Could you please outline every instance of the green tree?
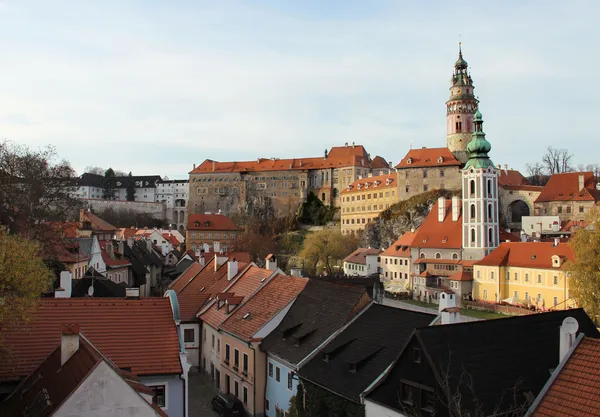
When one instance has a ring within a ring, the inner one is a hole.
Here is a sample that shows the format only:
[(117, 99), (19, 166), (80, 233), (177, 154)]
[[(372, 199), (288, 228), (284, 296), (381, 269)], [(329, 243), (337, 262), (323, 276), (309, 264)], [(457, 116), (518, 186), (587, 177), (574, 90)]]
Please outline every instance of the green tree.
[(135, 185), (132, 177), (132, 173), (130, 171), (126, 180), (126, 200), (129, 201), (135, 201)]
[(110, 200), (116, 200), (116, 180), (114, 170), (110, 168), (106, 170), (104, 175), (105, 179), (104, 180), (103, 199)]
[(329, 276), (334, 273), (334, 266), (339, 265), (344, 258), (357, 248), (358, 242), (354, 237), (344, 236), (340, 231), (328, 229), (314, 232), (306, 236), (304, 240), (303, 248), (300, 254), (300, 259), (305, 262), (305, 266), (309, 273), (319, 273), (323, 268)]
[(0, 343), (2, 338), (2, 329), (28, 317), (29, 312), (36, 306), (41, 294), (49, 290), (53, 281), (53, 273), (44, 263), (39, 256), (39, 247), (38, 243), (20, 236), (7, 234), (6, 229), (0, 229)]
[(564, 268), (570, 277), (570, 289), (579, 306), (583, 307), (593, 320), (598, 322), (600, 315), (600, 208), (596, 208), (590, 212), (587, 218), (588, 227), (578, 229), (570, 239), (570, 244), (574, 254), (575, 260), (564, 264)]
[(309, 193), (305, 202), (299, 207), (298, 216), (298, 221), (299, 221), (305, 224), (318, 225), (324, 225), (331, 221), (332, 221), (337, 209), (333, 207), (325, 205), (323, 203), (313, 192)]

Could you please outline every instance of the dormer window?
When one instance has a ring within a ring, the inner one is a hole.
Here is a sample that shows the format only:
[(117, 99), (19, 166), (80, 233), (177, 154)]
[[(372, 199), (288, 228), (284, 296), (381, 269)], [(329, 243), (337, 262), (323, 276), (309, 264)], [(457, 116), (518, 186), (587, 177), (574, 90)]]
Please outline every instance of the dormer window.
[(552, 266), (556, 268), (560, 267), (561, 265), (561, 260), (559, 256), (557, 255), (553, 255), (552, 258)]
[(200, 226), (200, 222), (199, 221), (195, 221), (194, 224), (195, 227), (199, 227)]
[(205, 227), (209, 227), (210, 226), (210, 222), (209, 221), (205, 221), (204, 224)]
[(438, 163), (443, 163), (443, 157), (441, 156), (439, 156), (437, 160)]
[(409, 156), (409, 158), (407, 158), (406, 163), (408, 164), (412, 164), (412, 160)]

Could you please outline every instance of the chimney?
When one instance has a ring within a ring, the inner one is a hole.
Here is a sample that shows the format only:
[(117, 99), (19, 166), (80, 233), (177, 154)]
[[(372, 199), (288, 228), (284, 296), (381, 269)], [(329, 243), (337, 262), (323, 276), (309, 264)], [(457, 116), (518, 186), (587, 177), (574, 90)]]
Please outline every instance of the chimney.
[(79, 336), (80, 328), (78, 324), (68, 324), (61, 327), (61, 367), (79, 350)]
[(214, 268), (215, 272), (217, 271), (219, 267), (221, 267), (224, 263), (228, 261), (228, 257), (224, 256), (220, 256), (217, 254), (215, 254), (215, 256), (214, 260), (215, 260), (214, 264)]
[(213, 244), (215, 254), (216, 253), (220, 253), (221, 250), (220, 243), (219, 241), (215, 241)]
[(201, 266), (205, 266), (206, 262), (205, 258), (203, 258), (205, 257), (201, 255), (198, 257), (198, 261)]
[(556, 247), (558, 246), (560, 242), (560, 238), (556, 237), (555, 239), (554, 237), (554, 242), (553, 246)]
[(196, 168), (196, 164), (194, 162), (193, 166), (193, 170), (197, 169)]
[(290, 275), (293, 277), (302, 277), (302, 269), (300, 268), (291, 268), (290, 271)]
[(576, 319), (572, 317), (566, 317), (563, 321), (560, 327), (560, 334), (559, 357), (559, 363), (561, 363), (565, 358), (567, 354), (574, 344), (576, 339), (576, 335), (579, 328), (579, 325)]
[(127, 245), (131, 248), (133, 247), (134, 241), (133, 237), (128, 237), (127, 240)]
[(445, 217), (446, 210), (446, 206), (445, 197), (439, 197), (438, 200), (438, 222), (443, 222)]
[(584, 175), (580, 174), (578, 177), (579, 185), (579, 190), (582, 190), (584, 188), (585, 184)]
[(110, 241), (109, 241), (106, 243), (105, 250), (110, 259), (115, 259), (113, 243)]
[(238, 271), (238, 262), (234, 257), (232, 260), (227, 262), (227, 278), (229, 282), (232, 279), (237, 275)]
[(504, 164), (504, 168), (505, 174), (508, 174), (508, 168), (507, 164)]
[(274, 271), (277, 269), (277, 261), (274, 255), (273, 254), (269, 254), (265, 259), (265, 267), (267, 270)]
[(215, 161), (212, 161), (212, 171), (215, 171), (216, 165)]
[(140, 297), (140, 289), (138, 288), (126, 288), (126, 291), (125, 298), (130, 299), (139, 299)]
[(448, 309), (457, 308), (456, 295), (452, 290), (445, 290), (440, 293), (439, 298), (439, 313), (441, 314), (444, 310)]
[(68, 271), (62, 271), (60, 274), (60, 287), (55, 290), (55, 298), (70, 298), (72, 289), (72, 274)]
[(441, 311), (441, 325), (452, 324), (460, 322), (461, 319), (460, 310), (458, 307), (453, 307), (449, 308), (445, 308), (445, 309)]
[(458, 218), (460, 214), (460, 208), (459, 197), (457, 196), (453, 196), (452, 199), (452, 221), (454, 222), (458, 221)]
[(324, 154), (324, 159), (326, 160), (328, 156), (328, 152), (327, 149), (325, 149)]
[(124, 253), (124, 241), (122, 240), (121, 239), (118, 243), (118, 249), (119, 253), (123, 255)]
[(354, 149), (355, 145), (355, 142), (352, 142), (352, 146)]
[(203, 246), (204, 253), (205, 252), (207, 253), (210, 252), (210, 245), (209, 247), (208, 243), (204, 243)]

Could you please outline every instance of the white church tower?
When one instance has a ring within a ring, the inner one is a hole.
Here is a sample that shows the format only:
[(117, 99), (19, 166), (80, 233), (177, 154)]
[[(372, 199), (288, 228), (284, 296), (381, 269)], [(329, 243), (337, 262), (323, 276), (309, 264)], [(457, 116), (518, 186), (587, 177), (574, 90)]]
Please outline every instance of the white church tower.
[(463, 259), (470, 260), (480, 260), (498, 246), (499, 238), (498, 180), (498, 173), (488, 155), (491, 149), (491, 145), (486, 139), (483, 130), (483, 120), (480, 112), (476, 111), (473, 122), (474, 128), (472, 139), (467, 146), (467, 153), (469, 158), (462, 171), (463, 237)]

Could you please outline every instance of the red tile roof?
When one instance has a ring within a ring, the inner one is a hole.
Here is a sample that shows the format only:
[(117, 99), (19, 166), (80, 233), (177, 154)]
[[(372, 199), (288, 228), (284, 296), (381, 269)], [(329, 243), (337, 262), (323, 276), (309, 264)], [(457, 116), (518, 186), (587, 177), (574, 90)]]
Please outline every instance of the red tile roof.
[(507, 242), (505, 241), (514, 242), (520, 242), (520, 237), (518, 232), (515, 233), (506, 231), (506, 230), (501, 227), (499, 229), (499, 241), (502, 242)]
[(246, 341), (252, 340), (253, 336), (280, 311), (297, 297), (299, 293), (303, 290), (308, 280), (304, 278), (291, 277), (280, 274), (274, 277), (228, 318), (223, 323), (219, 328)]
[(502, 185), (500, 187), (503, 189), (508, 190), (523, 191), (536, 192), (540, 193), (543, 189), (543, 187), (541, 186), (525, 185)]
[(552, 267), (552, 256), (556, 255), (563, 259), (574, 261), (574, 254), (569, 244), (560, 243), (555, 247), (553, 242), (506, 242), (500, 244), (495, 250), (481, 260), (475, 263), (475, 265), (497, 266), (512, 266), (545, 269), (554, 269), (559, 270), (561, 269)]
[(498, 186), (506, 186), (508, 185), (515, 186), (530, 185), (528, 181), (519, 171), (510, 169), (505, 170), (500, 168), (498, 170)]
[(397, 188), (397, 173), (394, 172), (388, 175), (382, 175), (364, 178), (355, 181), (342, 190), (342, 194), (348, 194), (360, 191), (371, 190), (375, 192), (382, 189)]
[[(452, 199), (445, 199), (446, 208), (443, 222), (438, 222), (438, 200), (434, 205), (431, 211), (417, 230), (414, 238), (411, 247), (428, 248), (439, 248), (462, 249), (462, 215), (460, 212), (457, 221), (452, 221)], [(459, 199), (459, 211), (462, 205)]]
[(455, 166), (460, 166), (460, 163), (448, 148), (422, 148), (420, 149), (411, 149), (395, 168), (405, 168), (428, 167)]
[(41, 299), (36, 311), (32, 312), (30, 321), (8, 329), (3, 329), (3, 343), (12, 356), (10, 361), (0, 361), (0, 381), (20, 379), (29, 374), (44, 360), (61, 341), (61, 326), (66, 323), (78, 323), (83, 333), (110, 359), (120, 368), (129, 368), (138, 375), (173, 374), (181, 374), (182, 370), (179, 358), (179, 339), (174, 320), (169, 298), (158, 297), (154, 298), (130, 299), (94, 298)]
[(468, 272), (463, 270), (463, 271), (458, 272), (448, 277), (447, 279), (457, 281), (473, 281), (473, 277), (472, 272)]
[(113, 243), (113, 249), (115, 257), (111, 258), (106, 250), (107, 241), (101, 241), (99, 242), (101, 249), (101, 253), (102, 259), (106, 266), (112, 268), (117, 268), (129, 266), (131, 265), (130, 261), (117, 252), (118, 246)]
[(221, 214), (189, 214), (187, 228), (189, 230), (223, 231), (234, 231), (241, 230), (233, 222), (231, 219)]
[(366, 260), (367, 256), (378, 256), (382, 251), (378, 249), (368, 248), (358, 248), (351, 254), (346, 257), (343, 261), (345, 262), (359, 264), (366, 265)]
[(381, 253), (381, 256), (388, 256), (405, 257), (410, 256), (410, 247), (416, 235), (416, 232), (406, 232), (395, 242)]
[(380, 156), (376, 156), (371, 162), (371, 167), (372, 169), (391, 168), (390, 164), (384, 158)]
[(595, 417), (600, 416), (600, 340), (586, 337), (577, 346), (545, 394), (532, 415), (534, 417), (557, 417), (561, 416), (584, 417)]
[[(600, 196), (595, 187), (595, 178), (593, 172), (573, 172), (571, 173), (553, 174), (534, 203), (557, 201), (596, 201), (600, 200)], [(584, 180), (584, 186), (582, 190), (579, 185), (579, 176), (583, 176)]]
[[(232, 296), (244, 297), (244, 300), (248, 298), (266, 282), (268, 277), (272, 275), (273, 271), (263, 269), (252, 264), (245, 270), (232, 282), (232, 284), (221, 290), (232, 294)], [(214, 300), (206, 307), (200, 316), (201, 320), (216, 329), (226, 320), (229, 315), (226, 308), (217, 308), (216, 300)]]

